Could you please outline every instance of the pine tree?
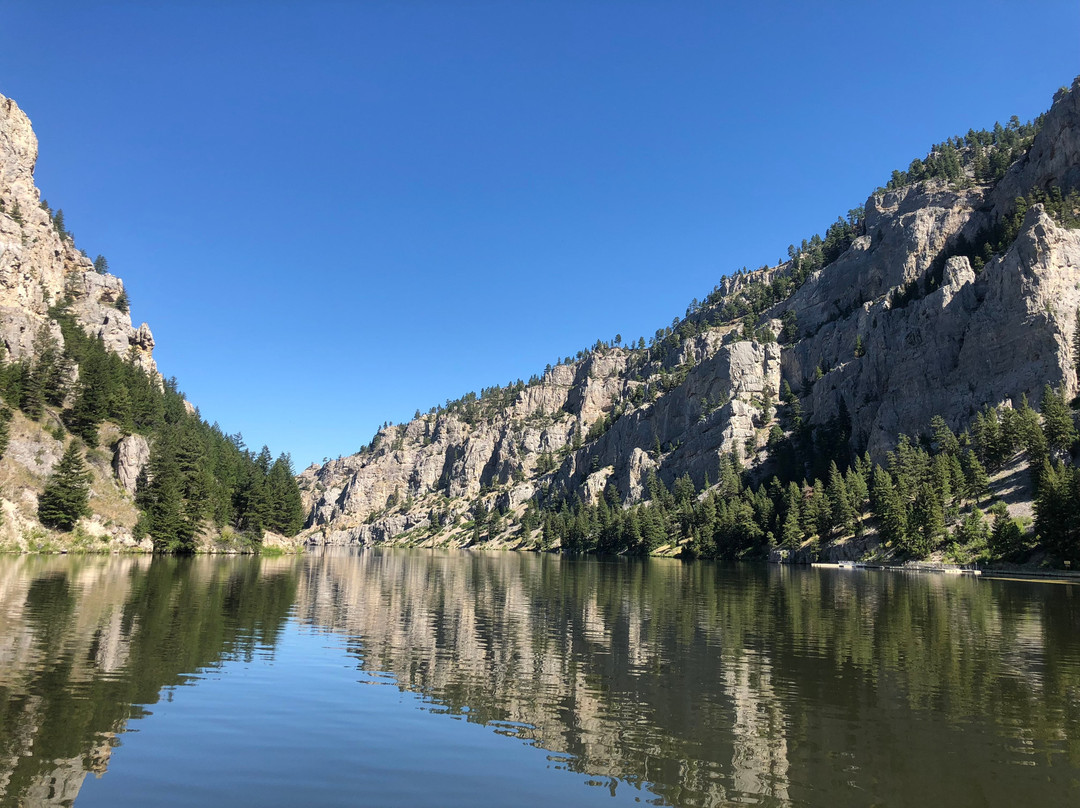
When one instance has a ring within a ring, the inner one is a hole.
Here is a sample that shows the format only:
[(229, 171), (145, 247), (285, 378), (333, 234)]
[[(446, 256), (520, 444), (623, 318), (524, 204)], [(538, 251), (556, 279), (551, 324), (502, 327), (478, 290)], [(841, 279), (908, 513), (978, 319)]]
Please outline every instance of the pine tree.
[(1009, 517), (1007, 508), (1003, 502), (996, 502), (990, 511), (995, 516), (987, 541), (989, 550), (995, 557), (1004, 558), (1011, 558), (1016, 556), (1024, 550), (1022, 530), (1015, 520)]
[(239, 485), (236, 496), (236, 511), (239, 515), (238, 526), (241, 530), (260, 537), (270, 518), (269, 496), (266, 487), (266, 476), (256, 463), (245, 468), (243, 479)]
[(1077, 432), (1072, 414), (1064, 400), (1064, 396), (1057, 393), (1048, 384), (1044, 386), (1041, 408), (1043, 423), (1043, 433), (1050, 450), (1058, 456), (1065, 456), (1070, 452), (1072, 445), (1077, 441)]
[(894, 546), (903, 546), (906, 540), (907, 528), (907, 513), (902, 501), (895, 488), (891, 474), (880, 466), (874, 468), (872, 488), (873, 492), (872, 505), (875, 512), (880, 516), (882, 533), (887, 544)]
[(959, 451), (959, 443), (955, 435), (941, 416), (936, 415), (931, 418), (931, 428), (933, 435), (933, 439), (937, 452), (947, 454), (957, 454)]
[(150, 534), (156, 552), (190, 552), (194, 550), (195, 527), (184, 516), (184, 503), (181, 484), (181, 475), (176, 456), (176, 436), (172, 430), (167, 430), (159, 435), (152, 448), (149, 462), (137, 491), (136, 502), (144, 512), (144, 517), (140, 521), (140, 529)]
[(83, 457), (82, 449), (74, 439), (68, 446), (64, 454), (46, 483), (38, 504), (38, 518), (44, 525), (70, 532), (80, 518), (90, 514), (88, 503), (91, 475)]
[(924, 558), (938, 546), (945, 535), (944, 516), (939, 496), (929, 483), (920, 486), (911, 510), (910, 526), (902, 548), (914, 558)]
[(803, 536), (802, 529), (800, 522), (800, 513), (797, 506), (788, 510), (781, 531), (781, 543), (786, 547), (790, 549), (796, 549), (801, 544)]
[(823, 482), (819, 479), (815, 479), (812, 488), (813, 493), (810, 501), (815, 518), (814, 531), (821, 539), (826, 540), (835, 526), (831, 505)]
[(959, 543), (975, 548), (988, 544), (989, 531), (981, 510), (976, 507), (966, 516), (956, 531), (956, 538)]
[(1073, 360), (1078, 380), (1080, 380), (1080, 307), (1076, 312), (1072, 347), (1073, 349)]
[(292, 536), (299, 532), (303, 525), (303, 510), (300, 492), (294, 477), (291, 460), (287, 454), (281, 454), (273, 465), (267, 477), (267, 490), (269, 502), (269, 514), (267, 528), (286, 536)]
[(834, 460), (830, 466), (827, 492), (830, 508), (832, 524), (843, 534), (854, 532), (854, 523), (855, 513), (846, 484)]
[(965, 481), (964, 495), (968, 498), (974, 500), (977, 506), (983, 497), (989, 494), (989, 476), (973, 451), (969, 448), (964, 453), (962, 463)]
[(1038, 493), (1034, 504), (1036, 513), (1035, 528), (1045, 547), (1062, 557), (1071, 559), (1080, 557), (1080, 470), (1065, 466), (1060, 460), (1052, 465), (1048, 460), (1044, 460), (1038, 479)]
[(94, 260), (93, 265), (96, 272), (100, 274), (106, 274), (109, 269), (108, 262), (104, 255), (99, 254)]
[(13, 416), (12, 412), (7, 406), (0, 406), (0, 458), (2, 458), (7, 448), (10, 438), (10, 421)]
[(19, 407), (29, 417), (36, 420), (41, 417), (49, 392), (61, 388), (61, 381), (58, 377), (58, 367), (60, 355), (58, 345), (48, 325), (42, 325), (35, 339), (34, 346), (35, 359), (32, 364), (24, 364)]

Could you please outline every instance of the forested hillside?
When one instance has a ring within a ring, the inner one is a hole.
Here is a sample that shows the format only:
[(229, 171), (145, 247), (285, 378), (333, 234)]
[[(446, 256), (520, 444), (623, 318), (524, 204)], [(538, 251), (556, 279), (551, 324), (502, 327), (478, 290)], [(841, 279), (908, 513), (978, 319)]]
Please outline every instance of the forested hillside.
[(11, 100), (0, 97), (0, 397), (0, 494), (3, 504), (2, 545), (22, 549), (139, 547), (186, 553), (201, 547), (241, 549), (257, 547), (266, 531), (293, 537), (302, 527), (303, 511), (289, 455), (273, 457), (266, 446), (257, 452), (246, 447), (241, 437), (206, 422), (180, 392), (176, 379), (163, 380), (152, 357), (154, 341), (146, 323), (135, 329), (130, 320), (130, 301), (120, 279), (108, 274), (108, 261), (100, 255), (93, 261), (77, 247), (62, 210), (53, 210), (40, 196), (32, 178), (38, 145), (26, 117)]
[(330, 543), (481, 543), (594, 551), (801, 559), (858, 557), (919, 558), (943, 553), (953, 560), (1044, 558), (1055, 564), (1078, 553), (1075, 524), (1080, 522), (1080, 480), (1074, 463), (1080, 268), (1080, 84), (1056, 93), (1051, 111), (1026, 124), (1017, 120), (946, 139), (818, 235), (792, 245), (783, 264), (734, 271), (672, 323), (648, 338), (601, 340), (529, 378), (436, 405), (404, 425), (385, 424), (367, 447), (301, 474), (311, 540)]

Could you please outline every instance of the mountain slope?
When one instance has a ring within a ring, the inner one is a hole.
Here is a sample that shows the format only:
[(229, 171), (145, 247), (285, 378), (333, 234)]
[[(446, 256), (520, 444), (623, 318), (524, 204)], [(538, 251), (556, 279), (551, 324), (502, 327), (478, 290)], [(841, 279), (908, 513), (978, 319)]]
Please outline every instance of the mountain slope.
[[(829, 461), (866, 453), (882, 463), (901, 433), (923, 433), (935, 415), (955, 430), (964, 429), (981, 408), (1040, 401), (1047, 383), (1071, 400), (1078, 392), (1072, 347), (1080, 302), (1080, 232), (1062, 225), (1072, 220), (1062, 199), (1080, 185), (1080, 84), (1058, 93), (1051, 110), (1033, 127), (1010, 126), (948, 142), (901, 174), (821, 239), (803, 243), (784, 264), (726, 278), (702, 304), (692, 304), (684, 320), (658, 332), (648, 347), (600, 343), (532, 379), (449, 403), (402, 425), (386, 425), (360, 453), (305, 470), (301, 476), (311, 542), (366, 544), (390, 540), (472, 543), (480, 534), (471, 527), (495, 511), (501, 518), (487, 536), (523, 542), (535, 526), (527, 511), (571, 502), (596, 503), (606, 494), (626, 504), (648, 499), (650, 472), (668, 488), (686, 476), (698, 491), (717, 481), (731, 455), (761, 478), (779, 470), (786, 480), (827, 476)], [(816, 427), (815, 453), (788, 451), (801, 423)]]
[[(77, 247), (60, 210), (51, 211), (33, 182), (38, 145), (29, 120), (15, 102), (0, 95), (0, 345), (0, 438), (0, 549), (108, 549), (133, 548), (180, 551), (223, 546), (248, 548), (259, 544), (265, 528), (292, 535), (301, 527), (300, 499), (288, 457), (272, 458), (266, 446), (259, 454), (205, 421), (177, 389), (175, 380), (163, 380), (153, 358), (154, 339), (147, 324), (132, 326), (124, 283), (109, 273), (102, 255), (93, 261)], [(63, 494), (44, 498), (63, 506), (39, 509), (39, 498), (54, 479), (60, 457), (74, 447), (73, 461), (63, 478)]]

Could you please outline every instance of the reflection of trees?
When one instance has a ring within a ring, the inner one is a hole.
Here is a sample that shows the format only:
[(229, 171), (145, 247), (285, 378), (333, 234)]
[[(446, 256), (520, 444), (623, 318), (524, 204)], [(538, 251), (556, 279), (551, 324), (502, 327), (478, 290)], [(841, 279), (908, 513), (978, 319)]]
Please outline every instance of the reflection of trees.
[(185, 676), (229, 656), (249, 656), (259, 647), (272, 647), (295, 597), (294, 560), (235, 559), (231, 560), (93, 556), (64, 558), (27, 556), (5, 560), (0, 568), (0, 711), (0, 799), (3, 804), (72, 804), (86, 771), (105, 771), (114, 739), (129, 718), (142, 714), (141, 706), (156, 703), (161, 689), (183, 683)]
[[(1076, 689), (1080, 679), (1074, 649), (1069, 666), (1056, 663), (1055, 654), (1072, 649), (1068, 633), (1078, 611), (1071, 588), (950, 578), (651, 561), (583, 561), (515, 554), (451, 554), (365, 551), (359, 555), (311, 558), (300, 587), (301, 619), (358, 637), (353, 646), (367, 671), (392, 671), (401, 684), (457, 711), (467, 707), (471, 721), (525, 723), (517, 732), (569, 758), (568, 766), (598, 775), (653, 782), (661, 795), (677, 803), (716, 804), (751, 794), (782, 804), (829, 775), (832, 758), (844, 772), (838, 785), (856, 784), (859, 796), (917, 790), (886, 772), (865, 770), (870, 762), (887, 769), (891, 760), (902, 757), (931, 771), (938, 760), (953, 757), (961, 733), (982, 733), (987, 725), (1023, 726), (1035, 749), (1058, 744), (1067, 728), (1077, 726)], [(993, 764), (974, 753), (963, 765), (975, 773)], [(879, 717), (904, 728), (884, 733)]]
[[(115, 735), (164, 689), (225, 658), (245, 658), (273, 646), (293, 605), (301, 622), (345, 635), (363, 670), (392, 673), (400, 685), (447, 709), (537, 743), (575, 770), (645, 786), (675, 804), (716, 805), (751, 797), (759, 804), (818, 803), (846, 804), (940, 802), (982, 793), (985, 802), (1051, 803), (1080, 765), (1076, 750), (1080, 661), (1075, 640), (1080, 588), (946, 578), (648, 560), (575, 560), (530, 554), (365, 551), (290, 559), (18, 558), (0, 565), (0, 802), (71, 802), (86, 770), (104, 771)], [(984, 790), (1004, 754), (1038, 763), (994, 779), (992, 794)]]

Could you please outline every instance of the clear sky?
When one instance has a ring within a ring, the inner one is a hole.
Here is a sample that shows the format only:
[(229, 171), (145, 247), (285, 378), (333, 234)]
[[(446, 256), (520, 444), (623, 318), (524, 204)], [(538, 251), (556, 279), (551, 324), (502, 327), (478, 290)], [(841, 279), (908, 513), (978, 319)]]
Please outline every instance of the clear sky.
[(1019, 115), (1025, 121), (1048, 108), (1054, 91), (1080, 73), (1080, 2), (813, 2), (422, 2), (16, 2), (0, 0), (0, 90), (28, 112), (40, 140), (37, 184), (91, 257), (102, 252), (128, 286), (134, 320), (149, 322), (157, 340), (157, 361), (210, 421), (305, 464), (358, 450), (385, 419), (399, 422), (448, 398), (529, 375), (599, 339), (647, 337), (705, 294), (729, 271), (778, 261), (791, 243), (821, 231), (937, 141)]

